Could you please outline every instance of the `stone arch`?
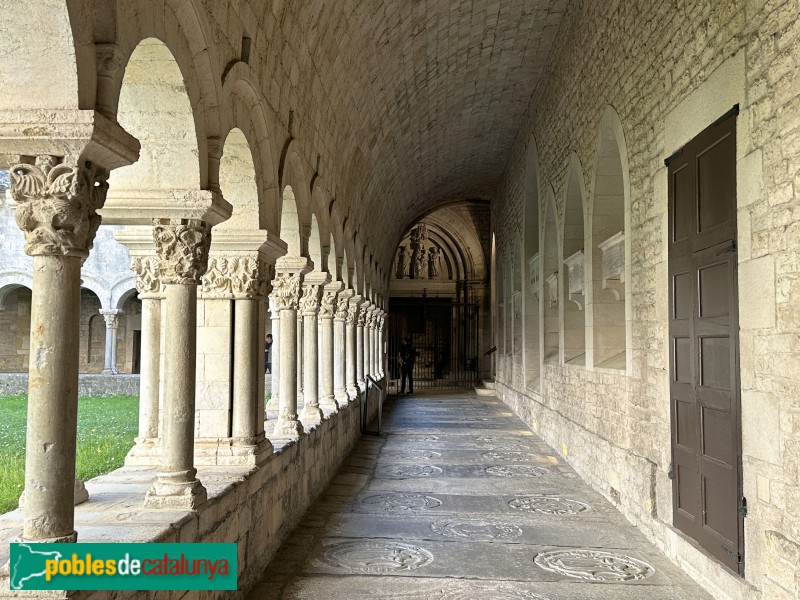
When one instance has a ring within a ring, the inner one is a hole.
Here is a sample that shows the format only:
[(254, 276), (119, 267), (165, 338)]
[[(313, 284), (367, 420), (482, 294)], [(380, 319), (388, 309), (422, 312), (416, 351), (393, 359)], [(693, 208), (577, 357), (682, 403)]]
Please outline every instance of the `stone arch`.
[(540, 209), (539, 164), (535, 141), (532, 136), (529, 143), (525, 172), (524, 236), (523, 276), (525, 283), (523, 287), (523, 306), (524, 350), (523, 359), (525, 375), (525, 385), (528, 390), (538, 391), (540, 386), (540, 309), (541, 289), (540, 266)]
[(563, 363), (586, 365), (586, 306), (588, 291), (585, 285), (584, 260), (586, 244), (586, 194), (584, 184), (583, 170), (577, 155), (573, 152), (570, 156), (564, 189), (564, 211), (561, 261), (561, 298)]
[(279, 173), (279, 185), (282, 191), (281, 202), (280, 236), (288, 245), (288, 255), (301, 256), (308, 256), (308, 244), (311, 225), (311, 206), (309, 185), (302, 159), (298, 151), (296, 142), (292, 140), (287, 144), (282, 157)]
[(111, 290), (105, 285), (93, 277), (83, 274), (81, 275), (81, 287), (92, 292), (97, 298), (100, 303), (100, 308), (105, 309), (113, 308), (113, 305), (111, 301), (112, 295)]
[(81, 286), (80, 347), (80, 372), (97, 373), (103, 370), (104, 364), (105, 342), (105, 321), (99, 310), (105, 308), (101, 296), (97, 293), (95, 285), (90, 287), (84, 278)]
[(138, 204), (164, 203), (164, 192), (182, 196), (182, 192), (201, 189), (203, 166), (198, 141), (201, 134), (197, 129), (196, 110), (188, 93), (183, 72), (169, 47), (159, 39), (151, 37), (143, 40), (131, 52), (120, 85), (116, 115), (121, 125), (141, 142), (140, 158), (136, 163), (111, 171), (107, 206), (116, 205), (134, 207)]
[(331, 201), (330, 213), (331, 251), (329, 261), (335, 259), (336, 271), (336, 278), (347, 285), (348, 279), (348, 264), (346, 254), (344, 224), (339, 210), (337, 200)]
[(544, 194), (542, 252), (540, 267), (543, 299), (542, 322), (542, 354), (544, 362), (558, 362), (560, 353), (560, 328), (559, 307), (561, 303), (560, 284), (562, 270), (559, 249), (561, 245), (560, 240), (560, 229), (554, 194), (552, 186), (546, 185)]
[(137, 291), (135, 287), (135, 279), (131, 279), (130, 281), (125, 281), (117, 284), (112, 291), (111, 298), (111, 307), (122, 311), (124, 305), (133, 297), (137, 296)]
[[(150, 0), (127, 0), (116, 4), (116, 48), (112, 63), (120, 65), (130, 65), (131, 56), (144, 40), (157, 39), (166, 46), (181, 72), (184, 86), (192, 108), (200, 188), (206, 189), (209, 181), (208, 140), (220, 136), (219, 110), (222, 96), (222, 78), (211, 55), (215, 44), (207, 18), (207, 12), (199, 0), (162, 0), (163, 5), (154, 7)], [(107, 82), (101, 76), (98, 87), (98, 105), (108, 106), (112, 115), (118, 115), (123, 81), (123, 69), (112, 70)]]
[(354, 258), (353, 263), (353, 277), (352, 284), (356, 294), (363, 295), (365, 287), (364, 285), (365, 281), (364, 266), (363, 257), (365, 249), (357, 233), (355, 233), (353, 239)]
[(5, 309), (4, 303), (7, 295), (15, 290), (19, 288), (26, 288), (32, 291), (33, 282), (32, 277), (29, 273), (18, 271), (6, 271), (0, 275), (0, 311)]
[[(271, 122), (265, 109), (265, 102), (253, 83), (249, 65), (243, 62), (236, 62), (225, 74), (223, 83), (224, 117), (229, 121), (226, 126), (229, 130), (235, 127), (242, 131), (249, 144), (255, 171), (255, 179), (259, 202), (259, 228), (274, 232), (280, 229), (281, 206), (278, 182), (278, 171), (273, 144), (275, 127)], [(212, 171), (208, 174), (211, 181), (219, 181), (219, 174)], [(210, 169), (215, 165), (212, 161)]]
[(30, 326), (32, 295), (32, 278), (28, 274), (13, 272), (7, 272), (0, 275), (0, 329), (3, 333), (0, 337), (0, 346), (2, 354), (0, 371), (9, 372), (21, 372), (27, 369), (30, 349)]
[(330, 221), (329, 214), (330, 200), (317, 175), (314, 180), (311, 198), (311, 205), (312, 225), (309, 246), (310, 258), (314, 262), (316, 271), (324, 271), (335, 270), (335, 265), (331, 265), (329, 260), (331, 248)]
[(250, 144), (243, 131), (238, 128), (232, 128), (226, 137), (219, 168), (219, 185), (224, 197), (233, 207), (231, 218), (215, 226), (221, 230), (251, 230), (258, 229), (261, 221), (260, 212), (261, 204), (255, 168)]
[(592, 193), (591, 232), (591, 266), (590, 279), (592, 283), (591, 325), (593, 362), (594, 366), (622, 369), (626, 369), (626, 307), (629, 303), (627, 289), (630, 278), (627, 272), (630, 268), (628, 225), (630, 210), (630, 187), (627, 150), (622, 124), (615, 110), (608, 106), (601, 119), (597, 142)]

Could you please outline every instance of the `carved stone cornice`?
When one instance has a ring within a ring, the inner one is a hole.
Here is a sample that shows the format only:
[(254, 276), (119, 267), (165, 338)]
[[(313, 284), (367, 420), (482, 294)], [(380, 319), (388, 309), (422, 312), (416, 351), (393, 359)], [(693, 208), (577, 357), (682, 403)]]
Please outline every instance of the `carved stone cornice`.
[(208, 262), (208, 269), (202, 279), (203, 297), (245, 299), (265, 298), (267, 294), (267, 284), (270, 268), (266, 262), (254, 256), (212, 256)]
[(21, 162), (10, 167), (10, 189), (12, 197), (17, 204), (15, 215), (16, 221), (25, 236), (25, 252), (32, 256), (75, 256), (86, 259), (101, 221), (96, 211), (104, 205), (108, 187), (108, 171), (88, 162), (82, 164), (61, 162), (60, 158), (49, 155), (40, 155), (35, 157), (21, 157)]
[(199, 284), (202, 276), (206, 272), (208, 265), (208, 256), (211, 239), (211, 227), (207, 222), (196, 220), (180, 220), (159, 221), (153, 220), (153, 234), (156, 246), (156, 250), (159, 260), (159, 270), (162, 283), (167, 284)]
[(319, 310), (321, 297), (321, 286), (317, 284), (303, 284), (303, 293), (300, 299), (300, 310), (303, 316), (316, 316)]
[(160, 297), (161, 285), (159, 274), (159, 259), (155, 256), (133, 256), (131, 262), (131, 268), (136, 275), (136, 288), (139, 294), (140, 299), (154, 299)]
[(273, 291), (270, 297), (274, 302), (275, 309), (278, 311), (285, 310), (297, 310), (299, 306), (300, 294), (301, 275), (297, 272), (291, 272), (283, 271), (277, 273), (273, 281)]

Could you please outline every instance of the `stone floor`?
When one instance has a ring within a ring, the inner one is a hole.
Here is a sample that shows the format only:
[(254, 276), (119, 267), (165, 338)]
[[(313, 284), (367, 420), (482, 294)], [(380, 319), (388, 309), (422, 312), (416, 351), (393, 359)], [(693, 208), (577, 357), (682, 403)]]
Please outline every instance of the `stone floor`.
[(249, 598), (261, 600), (343, 599), (520, 600), (701, 600), (710, 598), (645, 540), (609, 503), (580, 480), (572, 469), (496, 398), (479, 398), (471, 393), (409, 396), (387, 404), (382, 437), (366, 436), (278, 554)]

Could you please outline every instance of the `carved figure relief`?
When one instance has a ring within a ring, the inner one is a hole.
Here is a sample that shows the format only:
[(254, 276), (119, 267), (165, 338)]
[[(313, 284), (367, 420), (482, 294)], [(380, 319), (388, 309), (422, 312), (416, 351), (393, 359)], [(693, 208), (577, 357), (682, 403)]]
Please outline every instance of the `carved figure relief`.
[(368, 496), (362, 500), (361, 504), (367, 507), (376, 508), (388, 512), (403, 512), (424, 511), (439, 508), (442, 504), (441, 500), (434, 497), (422, 494), (410, 493), (387, 493)]
[(429, 249), (429, 277), (432, 279), (436, 279), (442, 277), (442, 250), (437, 245)]
[(316, 315), (318, 311), (320, 303), (320, 285), (305, 285), (303, 288), (303, 294), (299, 302), (300, 309), (303, 315)]
[(349, 304), (347, 311), (346, 324), (351, 325), (355, 324), (358, 319), (359, 315), (359, 306), (355, 304)]
[(175, 223), (163, 223), (155, 219), (153, 233), (156, 245), (162, 282), (166, 284), (199, 284), (201, 276), (206, 272), (208, 265), (208, 254), (211, 241), (211, 228), (207, 223), (197, 220)]
[(591, 510), (589, 505), (579, 501), (567, 498), (563, 498), (556, 496), (518, 496), (508, 503), (511, 508), (523, 511), (543, 514), (558, 515), (575, 515)]
[(381, 574), (413, 570), (426, 565), (433, 561), (433, 555), (428, 551), (422, 548), (401, 542), (387, 541), (354, 540), (333, 544), (325, 549), (320, 557), (321, 561), (329, 566), (354, 573), (371, 574)]
[(278, 272), (273, 280), (273, 291), (272, 295), (275, 301), (275, 308), (278, 310), (297, 310), (299, 306), (300, 290), (300, 274), (289, 272)]
[(325, 291), (322, 296), (320, 303), (319, 314), (319, 319), (328, 318), (334, 318), (334, 313), (337, 307), (337, 299), (338, 291)]
[(349, 298), (345, 297), (338, 297), (336, 304), (336, 309), (334, 317), (336, 321), (345, 321), (347, 317), (349, 302)]
[(651, 576), (655, 573), (655, 569), (646, 562), (620, 553), (589, 549), (572, 549), (568, 550), (558, 550), (539, 553), (534, 559), (534, 563), (541, 568), (553, 572), (584, 580), (607, 583), (641, 580)]
[(264, 275), (267, 267), (254, 257), (214, 257), (209, 260), (208, 270), (203, 277), (203, 292), (226, 297), (240, 297), (249, 298), (262, 297), (266, 295), (266, 279)]

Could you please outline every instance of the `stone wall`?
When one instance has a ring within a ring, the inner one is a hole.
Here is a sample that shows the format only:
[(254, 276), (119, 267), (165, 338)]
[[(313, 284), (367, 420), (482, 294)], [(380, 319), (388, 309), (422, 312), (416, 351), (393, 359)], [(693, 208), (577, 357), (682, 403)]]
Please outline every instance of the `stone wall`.
[[(570, 173), (579, 173), (584, 194), (588, 249), (600, 242), (590, 234), (600, 127), (611, 110), (621, 124), (627, 192), (626, 223), (629, 247), (627, 256), (626, 363), (616, 370), (548, 362), (542, 366), (540, 389), (528, 391), (517, 374), (523, 353), (515, 350), (498, 371), (498, 394), (572, 463), (576, 469), (717, 598), (786, 600), (800, 596), (800, 580), (796, 577), (800, 545), (800, 342), (800, 174), (800, 23), (798, 2), (612, 2), (577, 2), (570, 6), (509, 161), (493, 214), (500, 271), (511, 273), (515, 245), (522, 234), (526, 202), (539, 202), (539, 223), (554, 204), (561, 229)], [(732, 107), (738, 103), (737, 134), (738, 240), (744, 495), (750, 508), (745, 523), (745, 578), (737, 577), (702, 552), (671, 526), (670, 433), (666, 226), (667, 178), (663, 160)], [(540, 180), (536, 191), (525, 185), (532, 155), (536, 160)], [(587, 356), (591, 356), (592, 306), (586, 306)]]

